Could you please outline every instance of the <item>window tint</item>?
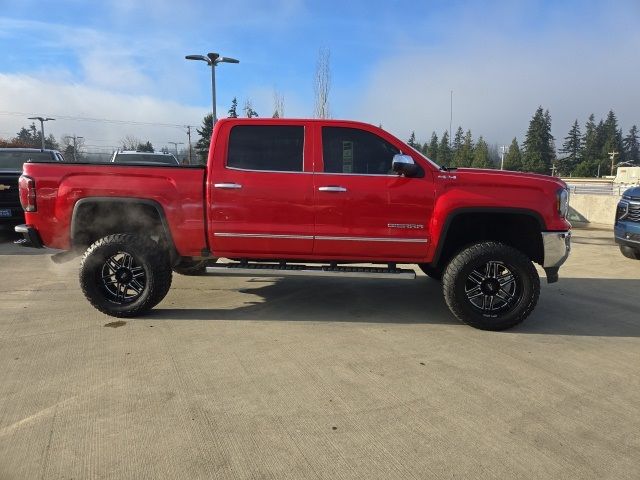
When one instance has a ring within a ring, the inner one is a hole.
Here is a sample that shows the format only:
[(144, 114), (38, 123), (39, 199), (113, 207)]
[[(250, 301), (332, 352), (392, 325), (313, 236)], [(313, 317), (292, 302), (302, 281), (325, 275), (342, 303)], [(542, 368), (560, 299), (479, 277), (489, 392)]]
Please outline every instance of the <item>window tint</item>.
[(304, 126), (275, 126), (271, 125), (259, 126), (254, 125), (248, 126), (239, 125), (232, 128), (229, 139), (227, 166), (244, 169), (255, 170), (288, 171), (298, 172), (303, 170), (303, 160)]
[(324, 172), (333, 173), (376, 174), (382, 175), (393, 174), (392, 167), (393, 156), (401, 152), (398, 149), (383, 139), (372, 133), (357, 129), (337, 127), (322, 127)]
[(51, 153), (39, 151), (18, 151), (4, 150), (0, 149), (0, 169), (13, 170), (22, 170), (23, 164), (29, 161), (38, 162), (49, 162), (53, 161)]

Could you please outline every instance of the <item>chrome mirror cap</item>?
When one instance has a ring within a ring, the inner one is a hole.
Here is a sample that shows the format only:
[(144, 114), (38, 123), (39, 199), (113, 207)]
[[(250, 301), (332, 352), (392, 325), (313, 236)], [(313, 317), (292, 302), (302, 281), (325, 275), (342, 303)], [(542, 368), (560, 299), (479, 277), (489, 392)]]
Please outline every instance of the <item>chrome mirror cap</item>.
[(393, 158), (392, 164), (392, 168), (395, 173), (409, 177), (414, 176), (418, 172), (418, 168), (411, 156), (403, 154), (396, 154)]

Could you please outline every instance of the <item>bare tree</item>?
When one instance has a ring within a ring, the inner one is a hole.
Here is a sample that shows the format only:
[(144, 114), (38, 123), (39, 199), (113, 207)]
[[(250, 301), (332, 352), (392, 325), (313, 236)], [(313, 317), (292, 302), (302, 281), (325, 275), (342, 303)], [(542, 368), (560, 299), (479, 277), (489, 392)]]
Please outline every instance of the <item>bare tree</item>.
[(141, 142), (137, 137), (130, 135), (126, 135), (125, 137), (120, 140), (121, 149), (124, 150), (128, 150), (135, 151)]
[(273, 118), (283, 118), (284, 116), (284, 98), (278, 91), (274, 89), (274, 109)]
[(244, 112), (246, 117), (249, 118), (257, 117), (259, 116), (257, 112), (253, 109), (253, 105), (251, 99), (247, 99), (245, 102), (243, 109)]
[(315, 107), (314, 112), (315, 118), (330, 118), (329, 103), (329, 96), (331, 79), (330, 64), (330, 51), (326, 48), (322, 48), (319, 50), (314, 81)]

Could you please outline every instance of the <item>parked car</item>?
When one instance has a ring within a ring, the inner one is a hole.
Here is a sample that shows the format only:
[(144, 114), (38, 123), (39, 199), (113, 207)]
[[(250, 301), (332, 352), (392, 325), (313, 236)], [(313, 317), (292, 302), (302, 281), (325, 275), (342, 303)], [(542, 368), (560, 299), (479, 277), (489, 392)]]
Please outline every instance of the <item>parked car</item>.
[(640, 187), (634, 187), (625, 191), (620, 201), (617, 206), (615, 218), (614, 233), (616, 243), (619, 244), (621, 253), (628, 258), (640, 260)]
[(23, 164), (30, 161), (47, 162), (59, 162), (64, 160), (62, 154), (55, 150), (45, 150), (25, 148), (0, 148), (0, 226), (10, 225), (11, 226), (24, 222), (24, 212), (19, 200), (18, 189), (18, 180), (22, 172)]
[[(84, 252), (79, 283), (91, 305), (107, 314), (119, 317), (138, 316), (161, 302), (171, 286), (172, 269), (177, 272), (253, 276), (302, 275), (409, 279), (416, 278), (414, 269), (398, 268), (397, 264), (417, 264), (427, 275), (442, 280), (443, 293), (452, 313), (463, 322), (481, 329), (500, 330), (519, 324), (535, 309), (541, 287), (534, 261), (544, 268), (549, 283), (558, 281), (558, 271), (570, 252), (567, 185), (555, 177), (493, 170), (443, 168), (380, 128), (357, 121), (258, 119), (222, 119), (214, 126), (207, 166), (166, 168), (152, 166), (27, 164), (20, 182), (20, 197), (26, 211), (26, 224), (16, 228), (29, 244)], [(206, 265), (216, 257), (228, 258), (228, 262)], [(356, 263), (375, 263), (378, 267), (352, 266)]]
[(174, 166), (179, 165), (179, 163), (175, 156), (171, 154), (159, 152), (154, 152), (122, 151), (118, 151), (113, 154), (110, 162), (128, 164), (149, 165), (169, 165)]

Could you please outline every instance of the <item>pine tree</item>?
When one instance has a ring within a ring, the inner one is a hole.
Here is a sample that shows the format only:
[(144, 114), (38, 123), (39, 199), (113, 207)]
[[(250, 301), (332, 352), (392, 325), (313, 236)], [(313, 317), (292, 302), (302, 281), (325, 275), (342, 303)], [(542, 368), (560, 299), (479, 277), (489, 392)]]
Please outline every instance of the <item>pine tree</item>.
[(551, 133), (551, 118), (547, 109), (545, 113), (540, 105), (536, 111), (530, 123), (523, 145), (524, 152), (523, 159), (523, 171), (545, 174), (550, 174), (551, 168), (555, 160), (555, 148), (553, 143), (554, 139)]
[(415, 133), (416, 132), (412, 131), (410, 136), (407, 142), (408, 145), (415, 149), (419, 149), (420, 148), (419, 143), (416, 142), (416, 138)]
[(237, 99), (238, 98), (234, 97), (233, 98), (230, 109), (228, 111), (228, 118), (238, 118), (237, 109)]
[(147, 152), (152, 153), (154, 152), (154, 148), (150, 141), (145, 142), (147, 143), (139, 142), (137, 146), (136, 151), (141, 152)]
[(438, 137), (435, 131), (432, 133), (430, 141), (426, 150), (426, 156), (433, 161), (437, 163), (440, 162), (438, 152), (439, 147), (438, 144)]
[(202, 127), (197, 129), (196, 130), (200, 137), (195, 145), (195, 149), (197, 153), (201, 164), (206, 164), (213, 130), (212, 121), (213, 123), (213, 117), (211, 113), (209, 113), (203, 118)]
[(573, 175), (575, 176), (586, 177), (595, 176), (597, 171), (597, 163), (600, 155), (599, 151), (598, 142), (597, 128), (594, 115), (591, 113), (585, 126), (585, 132), (582, 138), (582, 148), (579, 156), (580, 160), (573, 170)]
[(504, 164), (503, 166), (505, 170), (518, 171), (522, 171), (523, 167), (522, 156), (519, 145), (516, 138), (514, 137), (510, 146), (504, 158)]
[(473, 149), (473, 159), (471, 165), (474, 168), (494, 168), (494, 166), (491, 162), (489, 158), (489, 154), (488, 145), (481, 135)]
[(458, 153), (457, 166), (460, 167), (469, 167), (472, 165), (474, 158), (474, 145), (472, 135), (470, 129), (465, 133), (462, 146)]
[(623, 154), (624, 150), (623, 145), (622, 132), (618, 127), (617, 119), (614, 112), (610, 110), (604, 123), (603, 126), (602, 152), (601, 157), (606, 160), (606, 165), (603, 165), (604, 170), (601, 169), (601, 175), (611, 173), (610, 152), (618, 152), (614, 159), (615, 162), (625, 161)]
[(442, 136), (438, 148), (438, 154), (437, 152), (438, 163), (443, 166), (452, 166), (452, 153), (451, 148), (449, 145), (449, 136), (447, 131), (445, 131)]
[(561, 175), (570, 175), (576, 167), (581, 161), (581, 156), (583, 149), (583, 141), (578, 122), (576, 119), (567, 136), (559, 152), (565, 155), (559, 162), (558, 170)]
[(454, 137), (452, 148), (452, 161), (451, 165), (456, 167), (460, 166), (464, 166), (463, 150), (464, 134), (463, 129), (459, 126)]
[(629, 133), (624, 139), (623, 145), (624, 147), (625, 159), (630, 162), (636, 165), (640, 164), (640, 146), (638, 138), (638, 129), (636, 125), (633, 125), (629, 131)]

